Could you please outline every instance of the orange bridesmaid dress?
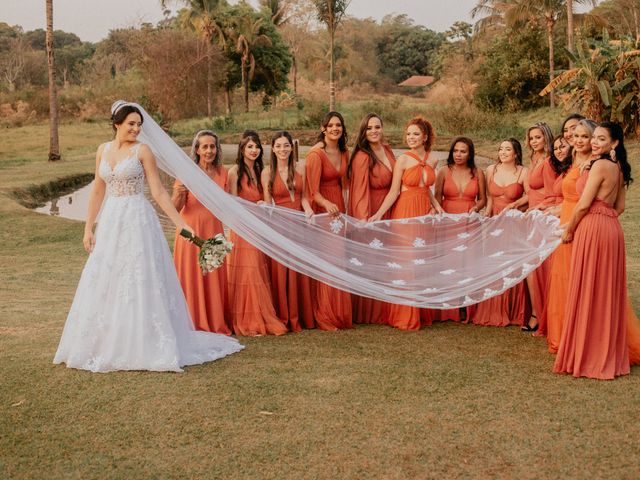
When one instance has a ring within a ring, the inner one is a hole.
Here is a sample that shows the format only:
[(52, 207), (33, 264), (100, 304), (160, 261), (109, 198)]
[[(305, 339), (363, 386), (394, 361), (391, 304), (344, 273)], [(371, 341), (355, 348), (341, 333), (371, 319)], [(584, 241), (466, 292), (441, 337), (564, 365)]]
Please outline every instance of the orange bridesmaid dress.
[[(199, 248), (191, 243), (183, 240), (176, 231), (174, 247), (174, 263), (185, 297), (194, 326), (198, 330), (230, 335), (231, 329), (228, 320), (227, 276), (225, 265), (207, 274), (203, 275), (198, 263)], [(191, 192), (187, 192), (185, 204), (179, 213), (187, 224), (191, 226), (199, 237), (207, 239), (223, 232), (223, 225), (212, 213), (201, 204)], [(222, 166), (212, 179), (222, 188), (226, 190), (227, 178), (227, 170)], [(182, 186), (181, 181), (175, 181), (176, 186)]]
[[(531, 315), (531, 304), (525, 280), (501, 294), (478, 304), (476, 313), (471, 320), (475, 324), (489, 326), (500, 326), (517, 325), (522, 326), (528, 323)], [(488, 194), (493, 198), (493, 215), (500, 213), (506, 206), (520, 198), (524, 193), (524, 187), (516, 181), (506, 186), (499, 186), (492, 179), (489, 183)]]
[[(546, 335), (548, 347), (551, 353), (556, 353), (558, 348), (562, 332), (567, 295), (572, 251), (572, 243), (561, 243), (550, 257), (551, 266), (549, 280), (547, 302), (540, 322), (546, 324)], [(576, 189), (576, 184), (580, 174), (580, 169), (576, 166), (572, 166), (562, 180), (562, 192), (563, 200), (561, 204), (560, 219), (561, 226), (567, 224), (572, 215), (579, 198), (579, 194)]]
[[(479, 193), (479, 183), (477, 175), (474, 175), (467, 183), (461, 192), (452, 176), (452, 169), (445, 165), (446, 172), (442, 191), (443, 201), (442, 208), (446, 213), (457, 214), (461, 214), (468, 213), (470, 209), (476, 205), (476, 200)], [(447, 320), (460, 321), (460, 309), (449, 309), (440, 311), (440, 319)], [(470, 321), (475, 313), (476, 309), (475, 305), (466, 308), (466, 322)]]
[[(345, 213), (345, 204), (343, 195), (342, 180), (346, 172), (348, 160), (348, 151), (342, 153), (340, 170), (336, 170), (323, 149), (315, 148), (309, 152), (306, 161), (306, 184), (309, 198), (315, 213), (325, 213), (324, 209), (312, 200), (318, 191), (324, 198), (338, 206), (341, 212)], [(320, 282), (313, 282), (315, 286), (314, 291), (314, 317), (318, 328), (324, 330), (332, 330), (352, 328), (352, 315), (351, 294), (347, 292), (334, 288)]]
[[(412, 152), (404, 153), (417, 160), (417, 164), (404, 170), (402, 177), (402, 189), (391, 212), (391, 219), (409, 218), (428, 214), (431, 207), (429, 193), (429, 189), (435, 182), (435, 172), (426, 162), (428, 154), (422, 159)], [(426, 325), (431, 325), (434, 318), (438, 317), (439, 312), (433, 310), (396, 304), (392, 304), (389, 310), (388, 325), (403, 330), (417, 330)]]
[[(554, 372), (571, 374), (575, 377), (587, 377), (599, 379), (612, 379), (630, 372), (629, 351), (627, 341), (627, 318), (626, 257), (623, 231), (613, 205), (595, 198), (588, 212), (577, 226), (574, 237), (564, 326), (554, 366)], [(581, 193), (586, 183), (589, 171), (585, 171), (577, 183), (577, 192)]]
[[(303, 324), (307, 328), (314, 328), (310, 278), (286, 267), (271, 258), (270, 262), (272, 295), (276, 313), (284, 325), (288, 325), (289, 329), (294, 332), (301, 332)], [(272, 198), (277, 206), (303, 211), (301, 203), (303, 183), (302, 176), (296, 172), (294, 178), (294, 191), (292, 195), (279, 173), (276, 174), (272, 190)]]
[[(559, 246), (551, 256), (551, 266), (548, 299), (541, 322), (545, 322), (548, 347), (551, 353), (557, 353), (563, 329), (565, 311), (567, 303), (567, 292), (571, 267), (572, 243), (566, 243)], [(560, 218), (560, 224), (567, 224), (579, 199), (579, 194), (576, 188), (576, 184), (580, 174), (578, 167), (571, 167), (562, 181), (562, 199)], [(628, 298), (626, 307), (627, 325), (627, 338), (629, 350), (630, 365), (640, 365), (640, 321), (636, 315)]]
[[(373, 170), (369, 168), (370, 160), (369, 155), (362, 151), (357, 152), (352, 161), (348, 209), (349, 215), (360, 220), (366, 220), (377, 212), (389, 191), (393, 176), (392, 172), (396, 162), (395, 157), (390, 147), (385, 145), (385, 152), (391, 166), (391, 170), (379, 162), (375, 163)], [(353, 309), (353, 321), (357, 323), (386, 324), (390, 304), (378, 300), (352, 295)], [(383, 216), (384, 220), (390, 217), (390, 210)]]
[[(531, 171), (529, 175), (529, 183), (530, 189), (528, 194), (529, 204), (529, 208), (534, 208), (546, 205), (547, 200), (554, 196), (553, 188), (558, 175), (552, 167), (549, 156), (536, 165)], [(546, 304), (551, 265), (551, 261), (548, 257), (538, 268), (531, 273), (531, 300), (539, 324)]]
[[(273, 305), (269, 282), (269, 275), (266, 256), (258, 249), (231, 230), (230, 239), (233, 244), (233, 248), (228, 258), (229, 297), (231, 318), (234, 332), (238, 335), (252, 336), (269, 334), (280, 335), (287, 333), (287, 328), (276, 315)], [(262, 201), (262, 195), (255, 184), (250, 185), (245, 174), (241, 181), (242, 189), (238, 194), (241, 198), (253, 202)]]

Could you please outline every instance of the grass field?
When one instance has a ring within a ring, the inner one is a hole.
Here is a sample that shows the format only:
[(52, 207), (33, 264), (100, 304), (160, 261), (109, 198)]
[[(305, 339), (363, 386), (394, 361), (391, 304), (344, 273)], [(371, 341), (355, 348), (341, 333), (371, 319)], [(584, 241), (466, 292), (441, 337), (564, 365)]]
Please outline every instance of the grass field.
[[(0, 479), (75, 478), (127, 479), (132, 478), (392, 478), (638, 478), (640, 472), (639, 421), (640, 368), (634, 367), (629, 377), (610, 382), (575, 379), (550, 373), (553, 360), (543, 341), (511, 328), (486, 328), (446, 323), (411, 333), (373, 325), (342, 332), (307, 331), (282, 337), (243, 338), (245, 351), (220, 361), (188, 368), (184, 374), (137, 372), (93, 374), (50, 364), (86, 257), (81, 245), (82, 223), (34, 214), (15, 201), (15, 191), (92, 171), (94, 146), (110, 137), (109, 128), (100, 124), (74, 124), (61, 127), (64, 162), (46, 163), (47, 126), (39, 125), (0, 131), (0, 223), (2, 288), (0, 292)], [(629, 285), (634, 307), (640, 302), (640, 186), (630, 188), (623, 221), (627, 243)], [(640, 142), (629, 145), (635, 176), (640, 180)], [(493, 155), (496, 144), (480, 142), (480, 154)]]

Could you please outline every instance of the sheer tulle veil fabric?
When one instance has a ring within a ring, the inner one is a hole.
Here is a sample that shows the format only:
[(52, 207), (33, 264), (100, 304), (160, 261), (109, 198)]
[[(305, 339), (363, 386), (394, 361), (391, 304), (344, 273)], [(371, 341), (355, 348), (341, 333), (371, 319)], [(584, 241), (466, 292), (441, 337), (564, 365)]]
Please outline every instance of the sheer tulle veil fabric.
[(309, 221), (302, 212), (275, 206), (257, 205), (226, 193), (212, 181), (139, 105), (131, 103), (140, 109), (144, 121), (139, 139), (151, 148), (161, 169), (182, 181), (198, 200), (225, 224), (273, 259), (288, 267), (334, 287), (359, 295), (390, 302), (423, 307), (443, 309), (474, 304), (499, 294), (522, 280), (545, 260), (560, 243), (557, 218), (536, 212), (525, 215), (515, 209), (490, 218), (477, 214), (448, 214), (368, 223), (343, 215), (336, 218), (317, 214)]

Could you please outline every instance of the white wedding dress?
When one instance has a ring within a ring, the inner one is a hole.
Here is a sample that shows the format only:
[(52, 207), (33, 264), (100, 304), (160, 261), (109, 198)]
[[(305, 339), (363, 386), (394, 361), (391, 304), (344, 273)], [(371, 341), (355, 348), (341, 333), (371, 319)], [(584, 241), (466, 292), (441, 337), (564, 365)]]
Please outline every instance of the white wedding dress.
[(106, 182), (107, 195), (100, 216), (96, 234), (96, 244), (84, 267), (54, 360), (55, 364), (64, 363), (69, 367), (99, 372), (122, 370), (180, 371), (182, 366), (205, 363), (239, 351), (244, 347), (235, 339), (222, 335), (194, 330), (166, 241), (155, 211), (144, 195), (144, 170), (137, 155), (140, 144), (135, 145), (127, 158), (116, 164), (113, 171), (106, 160), (106, 154), (111, 144), (105, 145), (99, 168), (100, 177)]

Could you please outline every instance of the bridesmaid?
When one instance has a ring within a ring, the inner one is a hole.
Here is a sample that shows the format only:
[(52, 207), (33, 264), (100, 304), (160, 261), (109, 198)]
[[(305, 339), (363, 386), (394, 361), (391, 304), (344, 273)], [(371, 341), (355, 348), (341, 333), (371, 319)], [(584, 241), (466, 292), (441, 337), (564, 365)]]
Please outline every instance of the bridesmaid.
[[(572, 148), (561, 133), (553, 140), (553, 151), (550, 158), (550, 164), (557, 175), (551, 191), (545, 198), (543, 202), (538, 207), (539, 210), (543, 211), (548, 215), (559, 216), (561, 211), (561, 207), (563, 200), (563, 182), (567, 172), (570, 168), (572, 164)], [(549, 264), (548, 277), (546, 289), (546, 300), (543, 306), (542, 311), (538, 316), (538, 324), (532, 329), (537, 330), (533, 336), (547, 336), (547, 320), (551, 283), (551, 278), (553, 274), (553, 261), (554, 253), (544, 262)]]
[(561, 133), (571, 146), (573, 146), (574, 132), (576, 127), (580, 121), (585, 119), (585, 117), (577, 113), (573, 113), (568, 116), (563, 122), (561, 130)]
[[(558, 175), (551, 164), (551, 158), (553, 146), (553, 134), (550, 127), (545, 122), (538, 122), (528, 129), (526, 137), (527, 146), (530, 151), (530, 159), (531, 163), (529, 176), (528, 211), (539, 209), (544, 206), (545, 199), (552, 196), (554, 183)], [(527, 282), (531, 296), (533, 314), (537, 319), (522, 326), (523, 331), (536, 332), (539, 324), (537, 320), (542, 314), (546, 301), (550, 264), (551, 260), (547, 259), (527, 278)]]
[(618, 124), (605, 122), (595, 129), (591, 144), (595, 159), (590, 161), (577, 183), (577, 190), (581, 195), (562, 237), (564, 243), (573, 242), (573, 248), (565, 317), (565, 323), (554, 367), (554, 372), (599, 379), (610, 379), (630, 373), (629, 350), (627, 343), (627, 318), (626, 257), (623, 231), (617, 216), (624, 210), (625, 188), (632, 182), (631, 171), (623, 141), (623, 130)]
[[(406, 130), (406, 142), (410, 150), (398, 158), (393, 173), (392, 183), (389, 191), (377, 212), (368, 221), (376, 221), (381, 220), (393, 205), (390, 219), (399, 219), (438, 213), (444, 213), (440, 205), (434, 196), (430, 188), (435, 182), (436, 175), (433, 168), (429, 165), (428, 160), (435, 137), (433, 127), (425, 118), (418, 116), (409, 121)], [(393, 304), (390, 308), (388, 320), (389, 325), (402, 330), (418, 330), (424, 325), (430, 325), (439, 312), (415, 307)]]
[[(562, 243), (554, 252), (551, 257), (551, 266), (547, 302), (543, 319), (546, 324), (548, 349), (552, 353), (556, 353), (558, 348), (563, 328), (564, 314), (566, 306), (572, 247), (572, 243)], [(592, 156), (591, 141), (596, 125), (594, 121), (582, 119), (574, 129), (573, 150), (571, 158), (571, 165), (563, 176), (562, 185), (563, 200), (561, 204), (560, 215), (560, 225), (566, 225), (573, 213), (580, 196), (576, 189), (576, 185), (582, 169), (588, 164)]]
[[(304, 166), (296, 162), (293, 147), (293, 140), (289, 132), (279, 131), (272, 136), (270, 164), (263, 169), (261, 179), (265, 203), (271, 204), (304, 212), (310, 218), (314, 213), (304, 192), (305, 176)], [(314, 328), (311, 294), (310, 278), (298, 273), (271, 259), (270, 264), (272, 293), (276, 312), (282, 323), (294, 332), (300, 332), (303, 324), (306, 328)]]
[[(347, 173), (350, 183), (348, 209), (348, 215), (361, 220), (366, 220), (374, 214), (379, 208), (389, 191), (393, 175), (393, 169), (396, 163), (395, 157), (389, 145), (384, 142), (382, 118), (371, 112), (361, 122), (355, 148), (350, 158)], [(352, 295), (354, 323), (386, 324), (390, 305), (384, 302)], [(390, 211), (383, 217), (388, 219)]]
[[(345, 206), (343, 184), (345, 178), (349, 156), (347, 146), (347, 134), (344, 120), (341, 114), (337, 112), (328, 112), (323, 119), (317, 143), (309, 152), (306, 161), (306, 181), (307, 196), (312, 202), (312, 207), (315, 213), (326, 213), (335, 216), (345, 212)], [(314, 315), (317, 327), (323, 330), (334, 330), (348, 328), (352, 328), (352, 306), (350, 293), (329, 286), (320, 282), (315, 282)]]
[[(266, 257), (263, 253), (232, 231), (229, 238), (234, 244), (228, 263), (230, 315), (234, 331), (237, 335), (260, 335), (269, 334), (280, 335), (287, 332), (287, 328), (276, 315), (272, 301)], [(257, 133), (246, 130), (238, 147), (237, 163), (229, 170), (228, 179), (230, 193), (252, 202), (262, 202), (263, 196), (260, 180), (263, 167), (263, 148)]]
[[(465, 137), (458, 137), (452, 142), (447, 160), (446, 168), (442, 168), (437, 174), (435, 188), (435, 198), (442, 206), (444, 212), (454, 214), (477, 213), (486, 206), (486, 184), (484, 174), (475, 164), (475, 148), (472, 140)], [(455, 321), (470, 320), (475, 310), (475, 306), (471, 307), (452, 310), (442, 310), (441, 318)]]
[[(498, 163), (487, 167), (488, 200), (486, 210), (486, 216), (492, 216), (497, 215), (508, 209), (521, 209), (527, 205), (528, 181), (528, 169), (522, 165), (522, 149), (518, 140), (511, 138), (500, 143), (498, 154)], [(502, 294), (478, 304), (476, 313), (472, 319), (474, 324), (491, 326), (526, 325), (529, 320), (531, 313), (530, 301), (525, 281), (522, 281)]]
[[(182, 240), (177, 231), (174, 246), (174, 264), (196, 329), (223, 334), (230, 335), (231, 329), (227, 321), (228, 315), (227, 282), (226, 268), (220, 268), (203, 276), (198, 263), (199, 248)], [(191, 194), (180, 181), (176, 180), (173, 188), (172, 203), (186, 223), (193, 226), (195, 233), (202, 238), (210, 238), (223, 231), (223, 224)], [(227, 171), (222, 164), (222, 153), (218, 136), (209, 130), (202, 130), (196, 133), (192, 143), (191, 156), (195, 163), (221, 188), (227, 190)]]

